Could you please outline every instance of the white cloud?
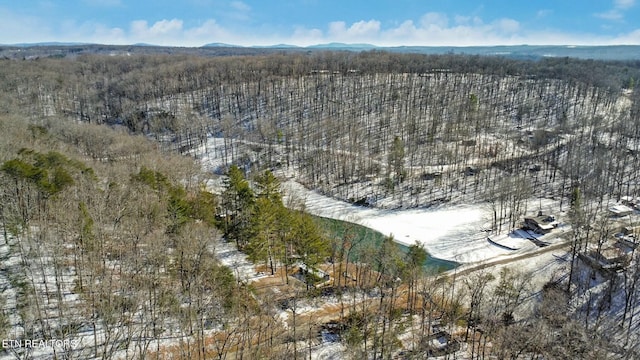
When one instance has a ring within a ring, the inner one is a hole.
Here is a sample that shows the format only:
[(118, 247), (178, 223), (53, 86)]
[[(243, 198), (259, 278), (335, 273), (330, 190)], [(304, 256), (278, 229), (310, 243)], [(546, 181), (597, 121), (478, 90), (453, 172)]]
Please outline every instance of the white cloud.
[(538, 18), (543, 18), (548, 16), (552, 14), (553, 12), (553, 10), (547, 9), (544, 9), (537, 11), (536, 16)]
[[(428, 12), (414, 20), (408, 19), (388, 26), (376, 19), (362, 20), (349, 23), (342, 21), (329, 22), (325, 27), (310, 27), (298, 26), (291, 29), (278, 28), (278, 32), (271, 31), (265, 24), (262, 28), (248, 27), (231, 28), (213, 19), (191, 24), (180, 18), (164, 19), (153, 22), (142, 19), (134, 21), (124, 26), (111, 26), (91, 21), (79, 22), (71, 21), (54, 23), (54, 19), (22, 16), (0, 7), (0, 43), (40, 42), (49, 41), (119, 44), (149, 43), (160, 45), (189, 46), (200, 46), (207, 43), (218, 42), (242, 45), (264, 45), (284, 43), (303, 46), (327, 42), (368, 43), (383, 46), (409, 45), (422, 46), (515, 45), (519, 44), (544, 45), (640, 44), (640, 27), (615, 36), (598, 35), (594, 33), (575, 33), (556, 31), (533, 30), (511, 18), (504, 18), (486, 22), (476, 16), (450, 16), (442, 13)], [(634, 1), (622, 0), (617, 2), (618, 6), (634, 6)]]
[(623, 19), (623, 14), (617, 9), (613, 9), (606, 12), (600, 13), (596, 13), (595, 16), (599, 18), (607, 20), (616, 21)]
[(380, 27), (381, 23), (375, 20), (368, 21), (360, 21), (353, 24), (348, 30), (348, 34), (352, 36), (365, 36), (376, 35), (380, 31)]
[(406, 38), (410, 36), (415, 33), (417, 29), (412, 20), (407, 20), (401, 24), (397, 27), (391, 29), (387, 31), (388, 36), (395, 38)]
[(378, 20), (371, 20), (367, 21), (360, 21), (353, 23), (349, 28), (344, 21), (338, 21), (329, 23), (328, 35), (332, 38), (332, 41), (348, 42), (353, 41), (368, 41), (373, 38), (376, 38), (380, 32), (381, 24)]
[(520, 25), (518, 21), (512, 19), (508, 19), (504, 18), (506, 19), (501, 19), (497, 20), (494, 24), (496, 29), (507, 34), (514, 33), (515, 33), (520, 29)]
[(231, 20), (236, 21), (248, 21), (252, 18), (250, 17), (252, 9), (251, 6), (242, 1), (236, 0), (238, 1), (231, 1), (226, 8), (224, 7), (220, 10), (220, 14), (224, 17)]
[(621, 21), (624, 19), (624, 15), (623, 11), (632, 8), (635, 4), (635, 0), (614, 0), (612, 9), (605, 12), (597, 13), (593, 15), (597, 17), (606, 20), (615, 21)]
[(230, 4), (232, 8), (233, 8), (238, 11), (247, 12), (251, 10), (251, 7), (245, 3), (241, 1), (232, 1)]
[(286, 39), (278, 39), (277, 42), (279, 43), (288, 42), (292, 44), (301, 45), (306, 46), (320, 43), (324, 41), (324, 35), (322, 30), (315, 28), (309, 29), (299, 26), (295, 28), (293, 33), (290, 38)]
[(634, 45), (639, 45), (640, 43), (640, 29), (638, 29), (626, 34), (621, 34), (614, 40), (616, 41), (611, 43), (613, 44)]
[(192, 27), (185, 27), (181, 20), (163, 20), (150, 25), (144, 21), (133, 23), (128, 31), (117, 28), (97, 27), (90, 37), (103, 39), (95, 42), (128, 44), (135, 43), (152, 43), (162, 45), (197, 46), (213, 42), (221, 42), (242, 45), (265, 45), (283, 43), (303, 46), (328, 42), (369, 43), (381, 46), (413, 45), (418, 46), (461, 46), (484, 45), (518, 45), (522, 44), (539, 45), (561, 45), (640, 44), (640, 29), (616, 36), (599, 36), (592, 34), (570, 33), (554, 31), (533, 31), (523, 28), (520, 23), (512, 19), (499, 19), (490, 23), (485, 23), (477, 17), (470, 17), (466, 21), (453, 24), (447, 27), (417, 23), (407, 20), (393, 27), (382, 27), (381, 22), (376, 20), (360, 21), (349, 24), (343, 21), (330, 22), (326, 29), (297, 27), (289, 33), (279, 34), (262, 33), (249, 29), (243, 34), (223, 26), (213, 19)]
[(243, 43), (243, 37), (230, 31), (212, 19), (210, 19), (196, 26), (190, 27), (185, 27), (183, 20), (178, 19), (166, 20), (166, 19), (157, 22), (150, 26), (145, 20), (140, 20), (132, 22), (128, 33), (122, 33), (113, 29), (117, 34), (121, 34), (122, 43), (150, 43), (160, 45), (195, 46), (200, 46), (207, 43), (220, 42), (242, 45), (250, 45)]
[(474, 25), (478, 26), (483, 24), (483, 22), (479, 17), (475, 16), (474, 17), (470, 16), (465, 16), (457, 15), (455, 18), (455, 23), (458, 25)]
[(188, 29), (185, 32), (185, 39), (190, 43), (200, 45), (213, 42), (227, 42), (232, 40), (226, 40), (234, 38), (234, 35), (220, 25), (214, 20), (208, 20), (200, 26)]
[(135, 38), (152, 39), (169, 35), (177, 35), (181, 33), (183, 29), (183, 21), (178, 19), (174, 19), (170, 20), (162, 20), (155, 22), (152, 26), (148, 26), (147, 20), (136, 20), (131, 23), (131, 36), (135, 37)]
[(342, 34), (346, 32), (346, 22), (342, 21), (337, 21), (329, 23), (329, 34), (332, 35), (337, 35)]
[(120, 28), (110, 28), (102, 26), (97, 26), (94, 31), (94, 35), (96, 39), (105, 39), (101, 41), (95, 41), (102, 43), (108, 43), (109, 40), (113, 42), (120, 43), (125, 43), (126, 35), (126, 31)]
[(48, 20), (32, 16), (19, 15), (9, 10), (0, 7), (0, 43), (5, 44), (10, 44), (24, 42), (32, 42), (57, 41), (53, 33), (53, 30)]
[(614, 7), (620, 9), (627, 9), (633, 7), (635, 4), (635, 0), (615, 0), (614, 3)]
[(422, 16), (420, 22), (421, 26), (427, 28), (432, 26), (440, 28), (447, 28), (449, 20), (445, 14), (433, 12), (429, 12)]
[(437, 13), (427, 13), (421, 19), (419, 26), (411, 21), (405, 21), (397, 27), (380, 31), (380, 36), (377, 42), (382, 45), (392, 45), (396, 44), (413, 45), (463, 45), (488, 44), (517, 43), (522, 37), (519, 33), (521, 29), (520, 23), (515, 20), (506, 18), (497, 20), (489, 24), (485, 23), (478, 17), (469, 17), (457, 16), (454, 20), (455, 25), (449, 26), (449, 20), (446, 15)]
[(292, 35), (281, 38), (278, 42), (290, 43), (304, 46), (313, 44), (331, 42), (364, 42), (382, 46), (412, 45), (419, 46), (462, 46), (485, 45), (519, 45), (523, 44), (538, 45), (575, 45), (626, 44), (640, 44), (640, 30), (617, 36), (599, 36), (595, 34), (537, 30), (528, 29), (519, 22), (513, 19), (507, 18), (498, 19), (488, 23), (475, 16), (455, 16), (452, 22), (445, 14), (427, 13), (417, 23), (411, 20), (406, 20), (392, 27), (382, 27), (378, 20), (360, 21), (349, 24), (343, 21), (338, 21), (329, 23), (325, 32), (317, 28), (311, 29), (297, 27)]
[(155, 23), (150, 29), (151, 34), (156, 35), (162, 35), (167, 34), (173, 32), (178, 32), (182, 30), (183, 20), (173, 19), (171, 20), (162, 20)]

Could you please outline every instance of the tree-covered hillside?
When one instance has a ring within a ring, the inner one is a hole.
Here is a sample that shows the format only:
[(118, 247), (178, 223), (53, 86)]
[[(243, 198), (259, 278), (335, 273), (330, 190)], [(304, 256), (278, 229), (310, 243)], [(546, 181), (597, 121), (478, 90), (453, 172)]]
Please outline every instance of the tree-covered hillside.
[[(419, 358), (449, 354), (469, 358), (637, 358), (638, 291), (637, 211), (631, 208), (640, 196), (640, 94), (637, 89), (640, 67), (637, 62), (606, 62), (560, 58), (531, 61), (482, 56), (401, 54), (375, 50), (363, 52), (292, 52), (223, 56), (119, 54), (0, 60), (0, 273), (1, 295), (0, 338), (68, 341), (60, 346), (40, 348), (4, 345), (1, 356), (76, 358), (318, 358), (328, 344), (338, 343), (332, 355), (351, 358)], [(332, 235), (304, 211), (303, 201), (283, 193), (282, 181), (294, 181), (320, 193), (363, 207), (383, 209), (432, 208), (454, 204), (481, 204), (491, 216), (481, 236), (505, 235), (520, 227), (524, 217), (550, 202), (566, 223), (551, 266), (558, 271), (542, 279), (529, 272), (481, 264), (444, 274), (427, 273), (423, 266), (428, 254), (419, 243), (401, 252), (390, 235), (376, 245), (360, 246), (355, 229)], [(212, 172), (204, 172), (199, 161), (214, 151), (220, 161)], [(610, 208), (624, 201), (631, 211), (627, 217), (612, 216)], [(240, 275), (240, 260), (248, 262), (250, 281)], [(223, 145), (210, 150), (208, 139)]]

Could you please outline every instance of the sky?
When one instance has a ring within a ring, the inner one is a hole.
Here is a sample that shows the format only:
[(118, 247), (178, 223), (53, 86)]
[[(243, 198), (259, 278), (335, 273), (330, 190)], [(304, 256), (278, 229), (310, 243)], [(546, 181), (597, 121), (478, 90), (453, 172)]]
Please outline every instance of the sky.
[(383, 46), (469, 46), (492, 45), (611, 45), (629, 44), (640, 45), (640, 0), (334, 0), (0, 0), (0, 44), (59, 42), (114, 44), (147, 44), (191, 47), (214, 43), (250, 46), (285, 44), (304, 46), (334, 42)]

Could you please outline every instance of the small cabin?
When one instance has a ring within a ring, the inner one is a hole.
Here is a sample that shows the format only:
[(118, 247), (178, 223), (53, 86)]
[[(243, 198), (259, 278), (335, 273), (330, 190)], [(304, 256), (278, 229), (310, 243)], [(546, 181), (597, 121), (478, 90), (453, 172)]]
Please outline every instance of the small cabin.
[(535, 233), (545, 234), (550, 232), (559, 225), (554, 216), (552, 215), (544, 215), (540, 212), (538, 216), (532, 217), (525, 217), (524, 219), (523, 228), (537, 232)]
[(635, 209), (640, 210), (640, 198), (628, 196), (622, 196), (620, 200), (621, 204)]
[(632, 214), (633, 213), (633, 209), (628, 206), (621, 204), (617, 204), (610, 206), (608, 209), (609, 211), (613, 216), (620, 217)]
[(623, 251), (613, 246), (607, 246), (598, 251), (592, 249), (584, 253), (580, 253), (579, 257), (594, 269), (599, 270), (616, 272), (624, 269), (625, 265), (628, 261), (628, 258)]
[(309, 267), (302, 263), (297, 266), (299, 267), (298, 271), (299, 279), (310, 285), (317, 287), (323, 285), (330, 280), (330, 275), (326, 272), (320, 269)]

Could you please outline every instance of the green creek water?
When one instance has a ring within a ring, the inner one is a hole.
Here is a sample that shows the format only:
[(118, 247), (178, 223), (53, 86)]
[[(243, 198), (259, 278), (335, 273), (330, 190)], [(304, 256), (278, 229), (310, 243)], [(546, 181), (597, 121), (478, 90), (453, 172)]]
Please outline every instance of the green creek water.
[[(354, 237), (351, 243), (355, 244), (350, 257), (350, 261), (357, 261), (360, 254), (367, 247), (373, 245), (376, 249), (383, 242), (385, 235), (377, 231), (361, 225), (349, 222), (317, 216), (313, 216), (319, 225), (326, 231), (326, 235), (332, 238), (343, 238), (347, 233)], [(431, 272), (440, 272), (453, 269), (459, 265), (458, 263), (433, 257), (429, 253), (424, 265), (426, 271)], [(405, 253), (408, 251), (409, 247), (405, 245), (396, 242), (399, 249)]]

